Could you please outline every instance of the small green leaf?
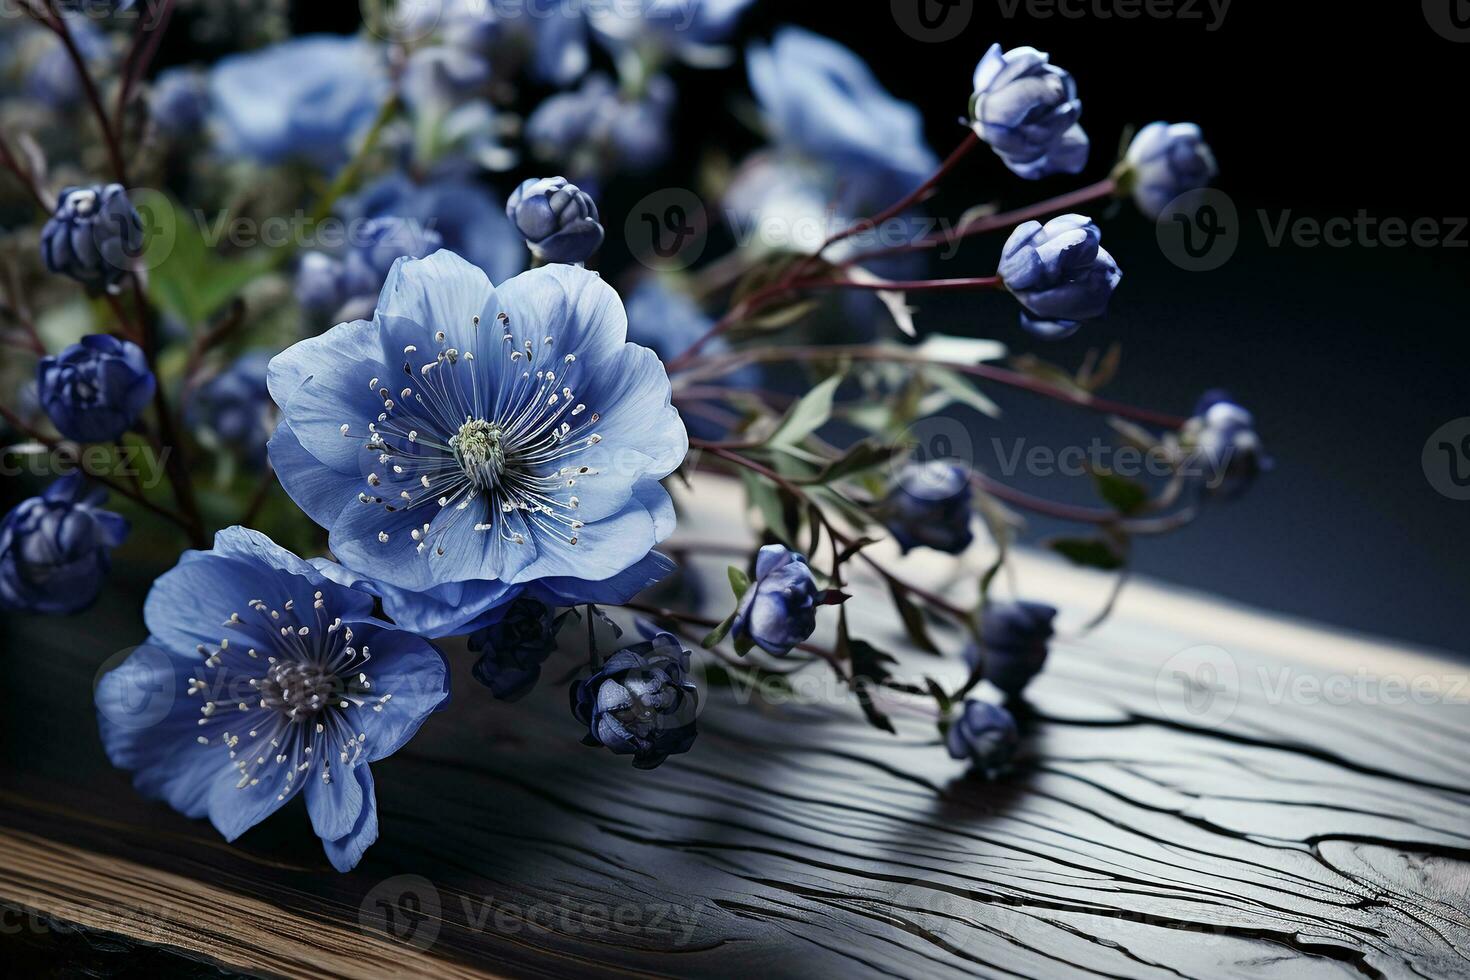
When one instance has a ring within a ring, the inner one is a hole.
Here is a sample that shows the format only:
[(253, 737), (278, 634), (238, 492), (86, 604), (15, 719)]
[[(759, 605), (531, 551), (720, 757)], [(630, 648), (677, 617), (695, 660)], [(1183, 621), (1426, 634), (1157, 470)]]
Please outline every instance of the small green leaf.
[(1092, 473), (1098, 492), (1102, 499), (1122, 515), (1129, 516), (1137, 514), (1147, 506), (1150, 498), (1148, 490), (1144, 485), (1134, 480), (1100, 469), (1094, 469)]
[(796, 547), (793, 534), (788, 525), (781, 493), (778, 487), (765, 478), (748, 470), (741, 470), (741, 477), (751, 504), (758, 510), (767, 529), (790, 547)]
[(733, 625), (736, 616), (732, 614), (704, 638), (701, 642), (702, 647), (706, 649), (712, 649), (725, 639)]
[(886, 446), (870, 439), (865, 439), (855, 444), (840, 457), (829, 462), (814, 476), (799, 482), (806, 484), (826, 484), (861, 473), (890, 461), (899, 451), (898, 447)]
[(745, 572), (736, 566), (732, 565), (727, 568), (728, 578), (737, 601), (741, 600), (751, 584)]
[(1047, 542), (1048, 547), (1062, 555), (1078, 566), (1108, 571), (1118, 570), (1127, 563), (1112, 542), (1099, 538), (1060, 538)]
[(834, 396), (843, 379), (841, 374), (827, 378), (817, 385), (793, 406), (769, 441), (772, 447), (796, 446), (830, 420), (832, 413)]
[(942, 715), (947, 715), (952, 707), (952, 701), (940, 684), (932, 678), (926, 676), (924, 680), (929, 693), (934, 699)]

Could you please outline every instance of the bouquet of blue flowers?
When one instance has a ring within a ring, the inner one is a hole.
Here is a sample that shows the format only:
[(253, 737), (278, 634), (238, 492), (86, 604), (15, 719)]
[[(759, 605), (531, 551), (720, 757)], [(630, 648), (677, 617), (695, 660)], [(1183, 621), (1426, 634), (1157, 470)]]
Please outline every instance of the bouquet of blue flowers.
[[(1041, 344), (1101, 325), (1123, 274), (1088, 211), (1131, 196), (1146, 219), (1165, 221), (1217, 176), (1214, 156), (1195, 125), (1154, 123), (1136, 132), (1105, 179), (1008, 211), (979, 202), (955, 221), (934, 222), (925, 209), (987, 147), (1023, 187), (1083, 171), (1092, 156), (1077, 79), (1033, 47), (977, 49), (966, 122), (947, 158), (931, 150), (918, 109), (891, 96), (858, 54), (795, 26), (744, 47), (751, 111), (735, 114), (765, 141), (742, 162), (713, 153), (700, 169), (701, 193), (653, 189), (649, 214), (610, 214), (601, 205), (673, 166), (680, 76), (739, 64), (747, 0), (528, 5), (481, 0), (369, 5), (357, 34), (292, 36), (268, 13), (240, 28), (227, 4), (92, 5), (89, 17), (51, 0), (18, 0), (25, 24), (2, 44), (0, 334), (6, 455), (60, 466), (0, 522), (0, 607), (11, 613), (74, 615), (97, 599), (130, 533), (169, 559), (145, 601), (148, 638), (96, 687), (102, 744), (139, 789), (234, 839), (300, 794), (332, 865), (349, 871), (379, 834), (371, 763), (397, 751), (449, 700), (450, 667), (435, 641), (466, 637), (481, 695), (512, 703), (536, 687), (559, 645), (588, 655), (569, 685), (569, 734), (651, 769), (697, 745), (698, 658), (748, 676), (828, 669), (874, 726), (894, 732), (890, 698), (923, 708), (950, 753), (982, 777), (1002, 777), (1022, 740), (1009, 708), (1045, 664), (1056, 608), (992, 594), (1030, 510), (1084, 529), (1044, 543), (1073, 562), (1125, 576), (1134, 541), (1179, 529), (1270, 467), (1249, 410), (1211, 391), (1187, 417), (1119, 403), (1097, 393), (1118, 369), (1116, 346), (1075, 370), (919, 324), (909, 300), (925, 294), (1009, 293), (1026, 336)], [(1004, 387), (1105, 416), (1118, 438), (1165, 467), (1154, 483), (1095, 467), (1096, 505), (1062, 504), (1016, 488), (923, 436), (926, 420), (958, 411), (988, 413)], [(675, 485), (695, 472), (743, 486), (751, 525), (721, 545), (736, 555), (723, 619), (674, 582)], [(844, 605), (878, 584), (916, 649), (965, 658), (969, 678), (956, 688), (899, 677), (892, 657), (850, 631)], [(990, 551), (969, 600), (917, 586), (878, 544), (888, 538), (904, 553)], [(154, 65), (170, 29), (239, 46), (208, 64)], [(965, 277), (932, 277), (932, 257), (994, 234), (993, 261)], [(602, 261), (612, 231), (627, 228), (629, 259)], [(639, 642), (623, 643), (618, 617), (639, 622)]]

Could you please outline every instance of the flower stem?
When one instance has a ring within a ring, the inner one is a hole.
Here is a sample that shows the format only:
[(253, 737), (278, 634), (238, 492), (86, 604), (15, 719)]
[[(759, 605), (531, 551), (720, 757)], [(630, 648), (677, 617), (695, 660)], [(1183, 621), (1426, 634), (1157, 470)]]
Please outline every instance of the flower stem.
[(104, 107), (101, 97), (86, 61), (76, 43), (70, 27), (65, 18), (53, 10), (38, 10), (33, 4), (33, 0), (22, 0), (27, 14), (52, 31), (62, 43), (78, 75), (85, 97), (91, 108), (100, 129), (114, 175), (118, 183), (125, 187), (129, 186), (126, 164), (117, 134)]

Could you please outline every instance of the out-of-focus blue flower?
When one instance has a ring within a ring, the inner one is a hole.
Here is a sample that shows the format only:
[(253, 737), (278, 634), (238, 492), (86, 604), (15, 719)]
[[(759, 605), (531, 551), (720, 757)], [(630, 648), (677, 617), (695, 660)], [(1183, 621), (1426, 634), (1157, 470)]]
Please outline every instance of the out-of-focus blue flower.
[(1078, 173), (1085, 167), (1089, 150), (1089, 139), (1078, 122), (1082, 109), (1074, 79), (1067, 71), (1049, 63), (1049, 55), (1026, 45), (1003, 53), (998, 43), (989, 48), (974, 72), (971, 114), (973, 130), (994, 150), (1014, 173), (1029, 180), (1060, 173)]
[(729, 62), (729, 53), (720, 47), (733, 33), (740, 17), (754, 0), (645, 0), (637, 4), (593, 4), (587, 9), (591, 25), (603, 43), (615, 51), (628, 47), (635, 47), (654, 59), (671, 54), (697, 67), (720, 67)]
[(1019, 696), (1032, 679), (1043, 669), (1048, 653), (1050, 640), (1054, 634), (1053, 622), (1057, 614), (1056, 608), (1042, 603), (1023, 601), (1014, 603), (999, 602), (987, 605), (983, 612), (981, 630), (981, 643), (977, 646), (972, 644), (965, 652), (965, 658), (973, 670), (983, 659), (985, 679), (1009, 697)]
[(446, 250), (421, 260), (399, 260), (387, 279), (373, 320), (342, 324), (279, 355), (270, 366), (270, 389), (285, 418), (271, 442), (271, 458), (286, 490), (311, 518), (329, 530), (332, 551), (345, 565), (379, 589), (389, 615), (403, 627), (437, 637), (477, 629), (524, 586), (598, 602), (624, 602), (669, 572), (669, 562), (650, 550), (674, 531), (673, 503), (659, 482), (683, 462), (688, 444), (663, 366), (652, 351), (626, 343), (626, 316), (617, 294), (592, 272), (562, 264), (548, 265), (493, 288), (483, 272)]
[(523, 240), (507, 219), (501, 204), (479, 183), (461, 177), (443, 178), (419, 185), (404, 174), (396, 173), (383, 177), (343, 204), (341, 211), (348, 223), (379, 217), (397, 217), (416, 222), (420, 228), (437, 233), (447, 248), (479, 267), (495, 282), (508, 280), (526, 267), (526, 252)]
[(1140, 130), (1130, 145), (1125, 158), (1128, 171), (1127, 181), (1137, 204), (1144, 214), (1153, 219), (1161, 217), (1170, 203), (1186, 192), (1206, 187), (1219, 174), (1216, 160), (1199, 127), (1191, 123), (1170, 124), (1154, 122)]
[(253, 459), (263, 459), (274, 424), (275, 408), (270, 398), (267, 383), (267, 371), (272, 354), (259, 351), (242, 356), (205, 384), (194, 395), (188, 408), (192, 428), (207, 432), (212, 439)]
[[(63, 110), (77, 106), (83, 99), (84, 89), (72, 58), (60, 40), (51, 31), (34, 31), (26, 46), (30, 49), (21, 56), (29, 60), (29, 67), (25, 74), (24, 89), (27, 95), (54, 109)], [(79, 52), (90, 68), (94, 69), (108, 58), (111, 50), (107, 35), (89, 18), (77, 13), (63, 13), (64, 17)]]
[(952, 758), (970, 762), (973, 769), (988, 778), (993, 778), (1009, 769), (1019, 748), (1020, 740), (1019, 731), (1013, 716), (1003, 707), (976, 700), (968, 700), (964, 704), (959, 717), (952, 722), (946, 736), (946, 747)]
[(1082, 321), (1103, 316), (1122, 275), (1112, 256), (1100, 245), (1101, 231), (1088, 217), (1068, 213), (1044, 224), (1032, 220), (1016, 228), (1005, 245), (998, 272), (1004, 283), (1026, 310), (1020, 316), (1023, 327), (1035, 335), (1046, 339), (1062, 339), (1076, 332)]
[(296, 280), (296, 294), (304, 309), (312, 316), (329, 316), (339, 321), (353, 320), (371, 315), (375, 301), (395, 261), (401, 257), (422, 258), (440, 249), (444, 243), (439, 234), (414, 220), (397, 217), (372, 218), (354, 229), (344, 256), (334, 257), (318, 252), (305, 253), (299, 265)]
[(445, 107), (471, 96), (486, 86), (492, 78), (489, 62), (475, 54), (451, 45), (430, 45), (415, 50), (407, 59), (401, 79), (401, 90), (407, 104), (416, 111), (428, 111)]
[(446, 0), (417, 6), (418, 18), (410, 11), (404, 33), (417, 37), (435, 34), (441, 42), (483, 58), (499, 77), (506, 77), (523, 66), (536, 82), (561, 88), (572, 84), (588, 70), (589, 58), (584, 0), (542, 0), (530, 5), (522, 0)]
[(156, 380), (149, 368), (143, 351), (135, 344), (106, 335), (90, 335), (56, 355), (44, 357), (37, 368), (37, 384), (40, 403), (59, 432), (68, 438), (81, 442), (110, 442), (122, 436), (137, 420), (155, 394)]
[(162, 133), (174, 139), (192, 136), (201, 129), (208, 115), (210, 107), (209, 79), (207, 73), (192, 67), (168, 69), (160, 73), (152, 85), (149, 100), (150, 112), (153, 122)]
[(807, 640), (814, 631), (819, 592), (815, 579), (805, 557), (779, 544), (763, 546), (758, 553), (754, 579), (741, 599), (731, 629), (732, 637), (749, 639), (766, 652), (776, 656), (786, 656), (797, 645)]
[(1186, 474), (1200, 478), (1200, 494), (1207, 499), (1232, 500), (1243, 494), (1262, 472), (1267, 472), (1274, 467), (1274, 460), (1266, 454), (1263, 443), (1256, 431), (1253, 414), (1234, 401), (1229, 392), (1213, 389), (1201, 398), (1192, 417), (1181, 432), (1180, 441), (1187, 454), (1184, 466)]
[(92, 290), (116, 291), (143, 249), (144, 233), (141, 219), (121, 184), (85, 186), (62, 189), (55, 212), (41, 232), (41, 254), (45, 265), (52, 273), (66, 275)]
[(632, 755), (635, 768), (654, 769), (672, 755), (689, 751), (697, 735), (698, 691), (688, 676), (690, 655), (673, 636), (663, 632), (647, 642), (631, 646), (613, 654), (599, 670), (570, 689), (572, 713), (588, 730), (583, 743), (592, 746), (605, 746), (617, 755)]
[(917, 109), (890, 96), (857, 55), (833, 41), (801, 29), (782, 28), (771, 45), (752, 45), (747, 56), (750, 81), (777, 144), (834, 168), (852, 200), (885, 205), (920, 186), (937, 168), (938, 161), (924, 139), (922, 117)]
[(526, 129), (527, 141), (540, 159), (556, 162), (580, 179), (603, 176), (614, 171), (645, 172), (662, 164), (669, 154), (671, 139), (669, 121), (676, 97), (671, 79), (659, 74), (649, 79), (640, 98), (626, 99), (608, 77), (599, 73), (589, 76), (578, 91), (554, 95), (543, 102), (530, 116)]
[(502, 620), (473, 634), (468, 641), (469, 650), (482, 654), (474, 668), (475, 678), (489, 688), (496, 699), (515, 702), (531, 691), (539, 680), (543, 663), (556, 647), (556, 608), (533, 598), (523, 597), (509, 605)]
[(883, 520), (904, 553), (918, 547), (928, 547), (947, 554), (958, 554), (966, 550), (973, 541), (970, 474), (961, 466), (935, 460), (905, 465), (899, 472), (880, 509)]
[(60, 616), (76, 613), (91, 605), (99, 595), (110, 566), (110, 551), (122, 543), (130, 528), (125, 518), (101, 508), (107, 495), (101, 489), (89, 494), (81, 474), (73, 473), (54, 481), (39, 497), (26, 499), (0, 521), (0, 609)]
[(511, 194), (506, 207), (506, 214), (524, 238), (533, 255), (543, 263), (582, 264), (600, 248), (605, 235), (595, 203), (590, 196), (562, 177), (528, 178)]
[(358, 38), (323, 34), (294, 38), (256, 52), (225, 57), (211, 71), (210, 82), (213, 122), (220, 149), (227, 155), (244, 157), (267, 165), (291, 159), (303, 159), (325, 170), (334, 170), (349, 159), (354, 138), (369, 128), (390, 91), (384, 56), (379, 47)]
[(176, 568), (157, 580), (143, 609), (151, 638), (98, 684), (95, 698), (104, 747), (112, 764), (134, 772), (134, 785), (143, 795), (161, 799), (190, 818), (206, 817), (231, 842), (304, 790), (307, 812), (334, 868), (350, 871), (379, 834), (375, 790), (369, 764), (397, 752), (448, 698), (449, 671), (441, 654), (427, 641), (372, 619), (372, 597), (336, 585), (321, 572), (257, 532), (235, 527), (218, 533), (212, 551), (186, 551)]

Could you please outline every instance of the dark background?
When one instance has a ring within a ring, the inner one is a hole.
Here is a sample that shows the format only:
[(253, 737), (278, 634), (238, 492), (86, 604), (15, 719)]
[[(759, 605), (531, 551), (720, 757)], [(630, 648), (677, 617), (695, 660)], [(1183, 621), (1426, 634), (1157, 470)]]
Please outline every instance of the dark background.
[[(973, 66), (990, 42), (1045, 49), (1078, 80), (1094, 154), (1086, 174), (1031, 184), (1014, 178), (986, 151), (969, 160), (932, 206), (950, 217), (983, 200), (1018, 206), (1106, 176), (1125, 128), (1157, 120), (1199, 122), (1221, 161), (1220, 182), (1240, 211), (1239, 250), (1223, 268), (1205, 273), (1183, 272), (1162, 255), (1152, 226), (1130, 206), (1091, 209), (1126, 275), (1109, 318), (1037, 353), (1075, 367), (1090, 347), (1124, 343), (1123, 371), (1108, 395), (1184, 415), (1203, 389), (1227, 385), (1253, 412), (1279, 467), (1242, 501), (1217, 508), (1183, 533), (1139, 545), (1140, 572), (1276, 610), (1465, 652), (1463, 611), (1470, 571), (1461, 554), (1470, 535), (1470, 503), (1452, 501), (1433, 490), (1420, 464), (1424, 443), (1441, 424), (1470, 414), (1465, 378), (1470, 349), (1464, 322), (1470, 233), (1461, 232), (1460, 247), (1270, 246), (1260, 219), (1356, 217), (1448, 220), (1470, 214), (1464, 187), (1463, 96), (1470, 46), (1437, 35), (1418, 2), (1364, 6), (1236, 0), (1214, 30), (1208, 5), (1194, 4), (1201, 17), (1104, 19), (1090, 12), (1115, 0), (1088, 0), (1079, 19), (1033, 16), (1023, 4), (1008, 19), (1000, 0), (961, 2), (950, 14), (969, 21), (956, 40), (932, 44), (906, 34), (887, 0), (794, 3), (765, 0), (744, 20), (742, 38), (766, 36), (780, 23), (798, 23), (841, 41), (861, 53), (891, 92), (925, 109), (931, 143), (941, 156), (960, 141)], [(721, 146), (737, 159), (758, 141), (730, 121), (730, 107), (749, 96), (741, 64), (726, 71), (680, 71), (680, 147)], [(998, 390), (1008, 418), (976, 429), (982, 466), (991, 435), (1060, 449), (1103, 432), (1097, 420), (1023, 395)], [(1014, 306), (1006, 298), (924, 305), (921, 327), (997, 337), (1021, 349), (1037, 349), (1015, 326)], [(608, 189), (603, 211), (614, 215), (652, 189), (689, 182), (687, 154), (677, 169)], [(357, 24), (355, 5), (297, 5), (297, 28), (351, 30)], [(937, 273), (975, 276), (992, 271), (1001, 241), (984, 238)], [(1031, 480), (1022, 475), (1015, 482), (1059, 499), (1088, 500), (1087, 480)], [(198, 50), (179, 49), (170, 60), (201, 57)]]

